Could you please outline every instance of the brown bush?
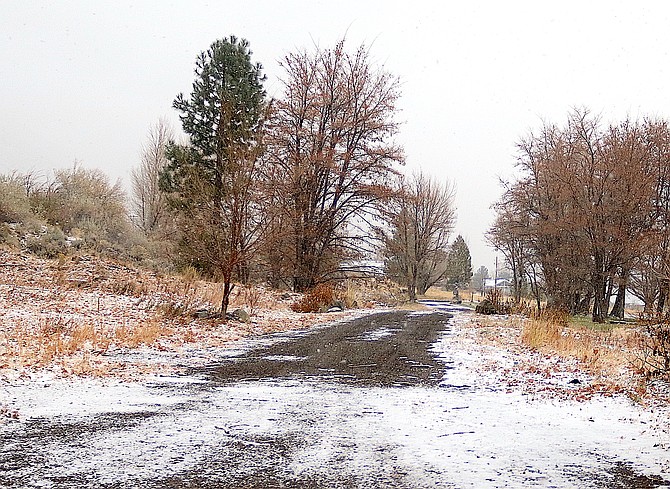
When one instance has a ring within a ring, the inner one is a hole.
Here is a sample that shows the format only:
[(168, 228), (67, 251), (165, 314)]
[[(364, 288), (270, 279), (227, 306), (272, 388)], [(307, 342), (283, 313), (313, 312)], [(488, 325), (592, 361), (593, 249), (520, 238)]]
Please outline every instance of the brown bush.
[(301, 299), (291, 305), (291, 309), (295, 312), (307, 313), (308, 312), (324, 312), (335, 302), (335, 296), (333, 288), (330, 284), (320, 284), (307, 292)]
[(478, 313), (487, 315), (494, 314), (511, 314), (513, 303), (508, 300), (505, 301), (500, 291), (496, 289), (487, 291), (485, 299), (478, 304), (475, 310)]

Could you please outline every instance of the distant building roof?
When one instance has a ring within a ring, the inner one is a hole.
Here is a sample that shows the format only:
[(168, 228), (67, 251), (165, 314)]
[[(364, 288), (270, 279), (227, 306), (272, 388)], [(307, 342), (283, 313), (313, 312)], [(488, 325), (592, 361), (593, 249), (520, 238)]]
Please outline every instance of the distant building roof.
[(485, 280), (485, 285), (484, 283), (485, 288), (495, 288), (510, 287), (513, 285), (512, 284), (511, 280), (504, 278), (500, 278), (496, 280), (492, 278), (490, 278)]

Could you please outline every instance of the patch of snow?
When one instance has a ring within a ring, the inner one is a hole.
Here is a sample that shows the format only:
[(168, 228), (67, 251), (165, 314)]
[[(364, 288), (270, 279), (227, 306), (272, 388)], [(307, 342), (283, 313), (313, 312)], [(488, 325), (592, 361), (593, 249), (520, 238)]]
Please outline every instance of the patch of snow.
[(358, 340), (363, 341), (374, 342), (393, 335), (397, 332), (393, 330), (385, 327), (381, 327), (374, 330), (365, 333), (359, 336)]
[(296, 362), (303, 361), (307, 360), (307, 357), (294, 356), (290, 355), (269, 355), (262, 358), (265, 360), (281, 362)]

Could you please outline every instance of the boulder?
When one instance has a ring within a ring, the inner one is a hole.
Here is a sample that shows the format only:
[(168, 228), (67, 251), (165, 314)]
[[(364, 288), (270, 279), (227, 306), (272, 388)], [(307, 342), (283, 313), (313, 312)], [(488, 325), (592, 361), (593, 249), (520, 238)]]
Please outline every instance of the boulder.
[(193, 317), (197, 319), (208, 319), (212, 317), (211, 311), (208, 309), (198, 309), (193, 313)]

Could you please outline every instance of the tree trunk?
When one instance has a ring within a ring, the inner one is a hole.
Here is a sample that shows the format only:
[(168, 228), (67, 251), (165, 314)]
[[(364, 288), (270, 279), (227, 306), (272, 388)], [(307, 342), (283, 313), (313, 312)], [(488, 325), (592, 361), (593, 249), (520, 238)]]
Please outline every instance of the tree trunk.
[(234, 290), (234, 285), (229, 278), (224, 278), (223, 291), (223, 295), (221, 305), (221, 316), (225, 319), (227, 314), (227, 310), (229, 306), (230, 298), (233, 288)]
[(418, 277), (418, 272), (415, 267), (414, 269), (409, 271), (407, 284), (408, 288), (408, 293), (410, 302), (416, 302), (416, 293)]
[(310, 289), (314, 287), (315, 283), (309, 277), (303, 276), (297, 276), (293, 278), (293, 288), (294, 292), (305, 292)]
[(410, 284), (408, 287), (408, 291), (409, 299), (410, 302), (416, 302), (416, 288), (415, 286)]
[(293, 284), (293, 290), (296, 292), (304, 292), (311, 289), (317, 284), (319, 276), (319, 266), (318, 262), (319, 258), (316, 255), (314, 250), (315, 246), (314, 242), (303, 236), (297, 238), (296, 242)]
[(625, 292), (626, 288), (625, 285), (620, 285), (617, 291), (615, 302), (610, 314), (613, 317), (623, 319), (625, 313), (624, 308), (625, 310)]
[(592, 299), (592, 295), (589, 291), (581, 300), (578, 304), (577, 307), (576, 313), (579, 314), (588, 314), (590, 308), (590, 304)]
[(610, 314), (611, 316), (623, 319), (625, 312), (625, 303), (626, 289), (628, 277), (629, 270), (623, 269), (620, 276), (618, 286), (615, 302)]
[(316, 285), (316, 279), (311, 262), (311, 256), (304, 252), (298, 255), (296, 266), (296, 274), (293, 278), (293, 290), (296, 292), (304, 292), (312, 288)]
[(605, 296), (606, 296), (607, 278), (604, 272), (604, 257), (601, 251), (598, 250), (594, 252), (594, 267), (591, 274), (594, 299), (592, 318), (594, 323), (603, 323), (609, 308)]
[(250, 275), (250, 271), (247, 259), (240, 262), (237, 266), (237, 275), (238, 279), (241, 283), (245, 285), (249, 283)]

